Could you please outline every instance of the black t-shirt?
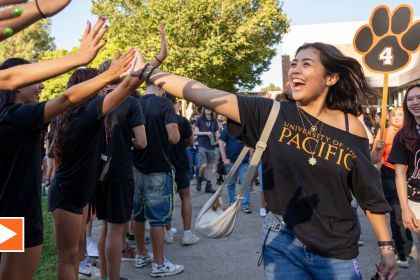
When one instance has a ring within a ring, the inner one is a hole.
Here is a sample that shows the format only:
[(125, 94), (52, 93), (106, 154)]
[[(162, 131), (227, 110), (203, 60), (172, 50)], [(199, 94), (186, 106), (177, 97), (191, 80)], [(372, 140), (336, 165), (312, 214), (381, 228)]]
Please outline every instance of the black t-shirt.
[(77, 118), (72, 120), (66, 132), (63, 148), (61, 152), (61, 160), (57, 167), (57, 169), (53, 183), (62, 194), (64, 196), (74, 204), (80, 207), (84, 207), (89, 201), (96, 186), (98, 173), (100, 165), (100, 153), (104, 138), (104, 127), (102, 114), (103, 96), (99, 96), (87, 101), (83, 104), (83, 108)]
[(176, 115), (173, 107), (171, 103), (168, 99), (151, 94), (147, 94), (139, 98), (146, 122), (145, 129), (146, 127), (147, 147), (142, 150), (134, 150), (133, 165), (141, 172), (147, 174), (159, 172), (165, 172), (171, 170), (172, 168), (170, 160), (170, 146), (165, 125), (172, 123), (177, 123)]
[[(390, 163), (397, 164), (407, 165), (407, 177), (409, 185), (413, 185), (416, 184), (416, 186), (420, 187), (419, 183), (420, 179), (420, 141), (417, 141), (416, 150), (413, 152), (407, 149), (401, 140), (401, 130), (396, 135), (394, 139), (393, 144), (388, 160)], [(409, 199), (416, 202), (420, 202), (420, 194), (414, 193), (413, 191), (412, 195), (409, 191)]]
[[(281, 109), (267, 143), (267, 148), (262, 159), (264, 192), (268, 210), (274, 213), (282, 215), (286, 223), (303, 244), (322, 255), (342, 259), (352, 259), (358, 255), (358, 241), (360, 230), (351, 207), (352, 192), (362, 208), (375, 212), (388, 212), (390, 208), (383, 194), (379, 173), (370, 160), (368, 140), (346, 132), (323, 123), (322, 134), (314, 133), (304, 128), (298, 114), (296, 104), (286, 101), (281, 103)], [(241, 136), (248, 146), (254, 147), (259, 139), (273, 104), (273, 100), (257, 97), (250, 97), (238, 96), (238, 102), (241, 124), (234, 123), (229, 120), (229, 131), (234, 137)], [(317, 161), (316, 165), (310, 166), (308, 160), (313, 152)], [(308, 115), (312, 119), (312, 123), (317, 123), (316, 119)], [(310, 127), (306, 122), (305, 127)]]
[(186, 172), (189, 170), (189, 161), (188, 156), (186, 150), (186, 141), (192, 134), (192, 130), (190, 125), (188, 121), (184, 116), (176, 115), (180, 137), (178, 144), (171, 146), (170, 159), (177, 173)]
[(108, 173), (106, 175), (105, 180), (112, 181), (132, 180), (132, 140), (133, 136), (132, 129), (145, 124), (144, 116), (138, 99), (130, 96), (118, 106), (116, 110), (109, 114), (105, 119), (105, 126), (108, 136), (108, 144), (106, 150), (106, 154), (111, 157)]
[(201, 147), (209, 150), (213, 150), (216, 148), (211, 144), (210, 137), (213, 137), (215, 140), (215, 134), (218, 130), (219, 128), (217, 120), (213, 118), (210, 120), (208, 120), (204, 117), (202, 116), (196, 120), (196, 126), (200, 132), (211, 132), (214, 134), (210, 136), (208, 135), (201, 135), (197, 136), (198, 147)]
[(41, 178), (41, 148), (42, 144), (41, 137), (41, 131), (47, 126), (44, 122), (44, 114), (45, 102), (20, 105), (22, 104), (9, 104), (0, 110), (0, 217), (25, 217), (25, 233), (29, 234), (41, 231), (43, 228), (42, 223), (41, 200), (40, 196)]

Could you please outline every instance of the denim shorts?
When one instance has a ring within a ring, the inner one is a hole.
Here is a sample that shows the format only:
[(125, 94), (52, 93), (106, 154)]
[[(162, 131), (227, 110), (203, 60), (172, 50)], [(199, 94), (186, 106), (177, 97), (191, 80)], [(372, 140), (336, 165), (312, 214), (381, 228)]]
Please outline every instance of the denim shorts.
[(135, 168), (133, 168), (134, 182), (135, 186), (134, 190), (133, 211), (134, 220), (138, 222), (143, 222), (147, 219), (151, 226), (162, 226), (166, 224), (170, 221), (174, 205), (173, 202), (174, 191), (173, 186), (173, 171), (145, 174), (140, 172)]
[(263, 228), (263, 239), (264, 243), (263, 248), (264, 274), (266, 280), (295, 279), (303, 280), (310, 279), (337, 280), (358, 280), (362, 278), (360, 269), (356, 259), (348, 260), (344, 260), (321, 256), (302, 244), (294, 235), (292, 231), (283, 220), (281, 216), (269, 212), (266, 217)]

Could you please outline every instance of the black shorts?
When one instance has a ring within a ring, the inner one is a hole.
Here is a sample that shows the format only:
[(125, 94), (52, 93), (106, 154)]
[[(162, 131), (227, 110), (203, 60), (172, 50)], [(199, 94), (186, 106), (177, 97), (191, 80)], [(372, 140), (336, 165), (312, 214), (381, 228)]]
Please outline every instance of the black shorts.
[(112, 223), (125, 223), (130, 221), (133, 207), (134, 184), (133, 180), (128, 180), (126, 181), (105, 181), (100, 183), (96, 189), (95, 194), (96, 210), (97, 218), (100, 220), (106, 220)]
[(175, 181), (177, 185), (177, 190), (184, 189), (190, 187), (190, 177), (188, 169), (187, 171), (177, 173), (179, 172), (176, 172), (175, 175)]
[(32, 233), (26, 233), (25, 231), (25, 238), (24, 242), (25, 248), (29, 248), (41, 245), (42, 243), (43, 245), (43, 230)]
[(84, 206), (76, 204), (64, 195), (62, 193), (58, 187), (55, 179), (54, 178), (49, 189), (48, 198), (48, 211), (52, 211), (58, 208), (58, 209), (62, 209), (69, 212), (80, 215), (83, 215), (83, 210)]

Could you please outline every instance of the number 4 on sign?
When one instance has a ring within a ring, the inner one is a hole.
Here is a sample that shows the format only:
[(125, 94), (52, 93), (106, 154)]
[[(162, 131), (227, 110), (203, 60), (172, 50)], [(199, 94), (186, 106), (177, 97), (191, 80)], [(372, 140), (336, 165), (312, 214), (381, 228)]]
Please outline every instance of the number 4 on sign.
[(379, 56), (379, 60), (381, 60), (384, 66), (385, 65), (393, 65), (393, 58), (394, 60), (393, 52), (393, 48), (391, 47), (386, 47), (380, 52)]

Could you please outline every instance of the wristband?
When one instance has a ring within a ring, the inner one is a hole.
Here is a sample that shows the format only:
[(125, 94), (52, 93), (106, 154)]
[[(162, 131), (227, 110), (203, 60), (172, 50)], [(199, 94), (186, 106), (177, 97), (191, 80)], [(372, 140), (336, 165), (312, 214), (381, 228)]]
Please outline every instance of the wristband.
[(157, 67), (152, 67), (152, 68), (148, 75), (147, 76), (145, 81), (147, 82), (145, 83), (149, 82), (150, 77), (154, 71), (155, 71)]
[(142, 70), (138, 78), (140, 81), (142, 77), (146, 70), (149, 65), (149, 63), (146, 63), (146, 64)]
[(35, 0), (35, 3), (38, 11), (41, 16), (46, 19), (47, 17), (42, 11), (40, 8), (38, 1), (39, 0)]
[(162, 64), (164, 62), (160, 60), (159, 60), (157, 56), (155, 56), (155, 58), (158, 62)]

